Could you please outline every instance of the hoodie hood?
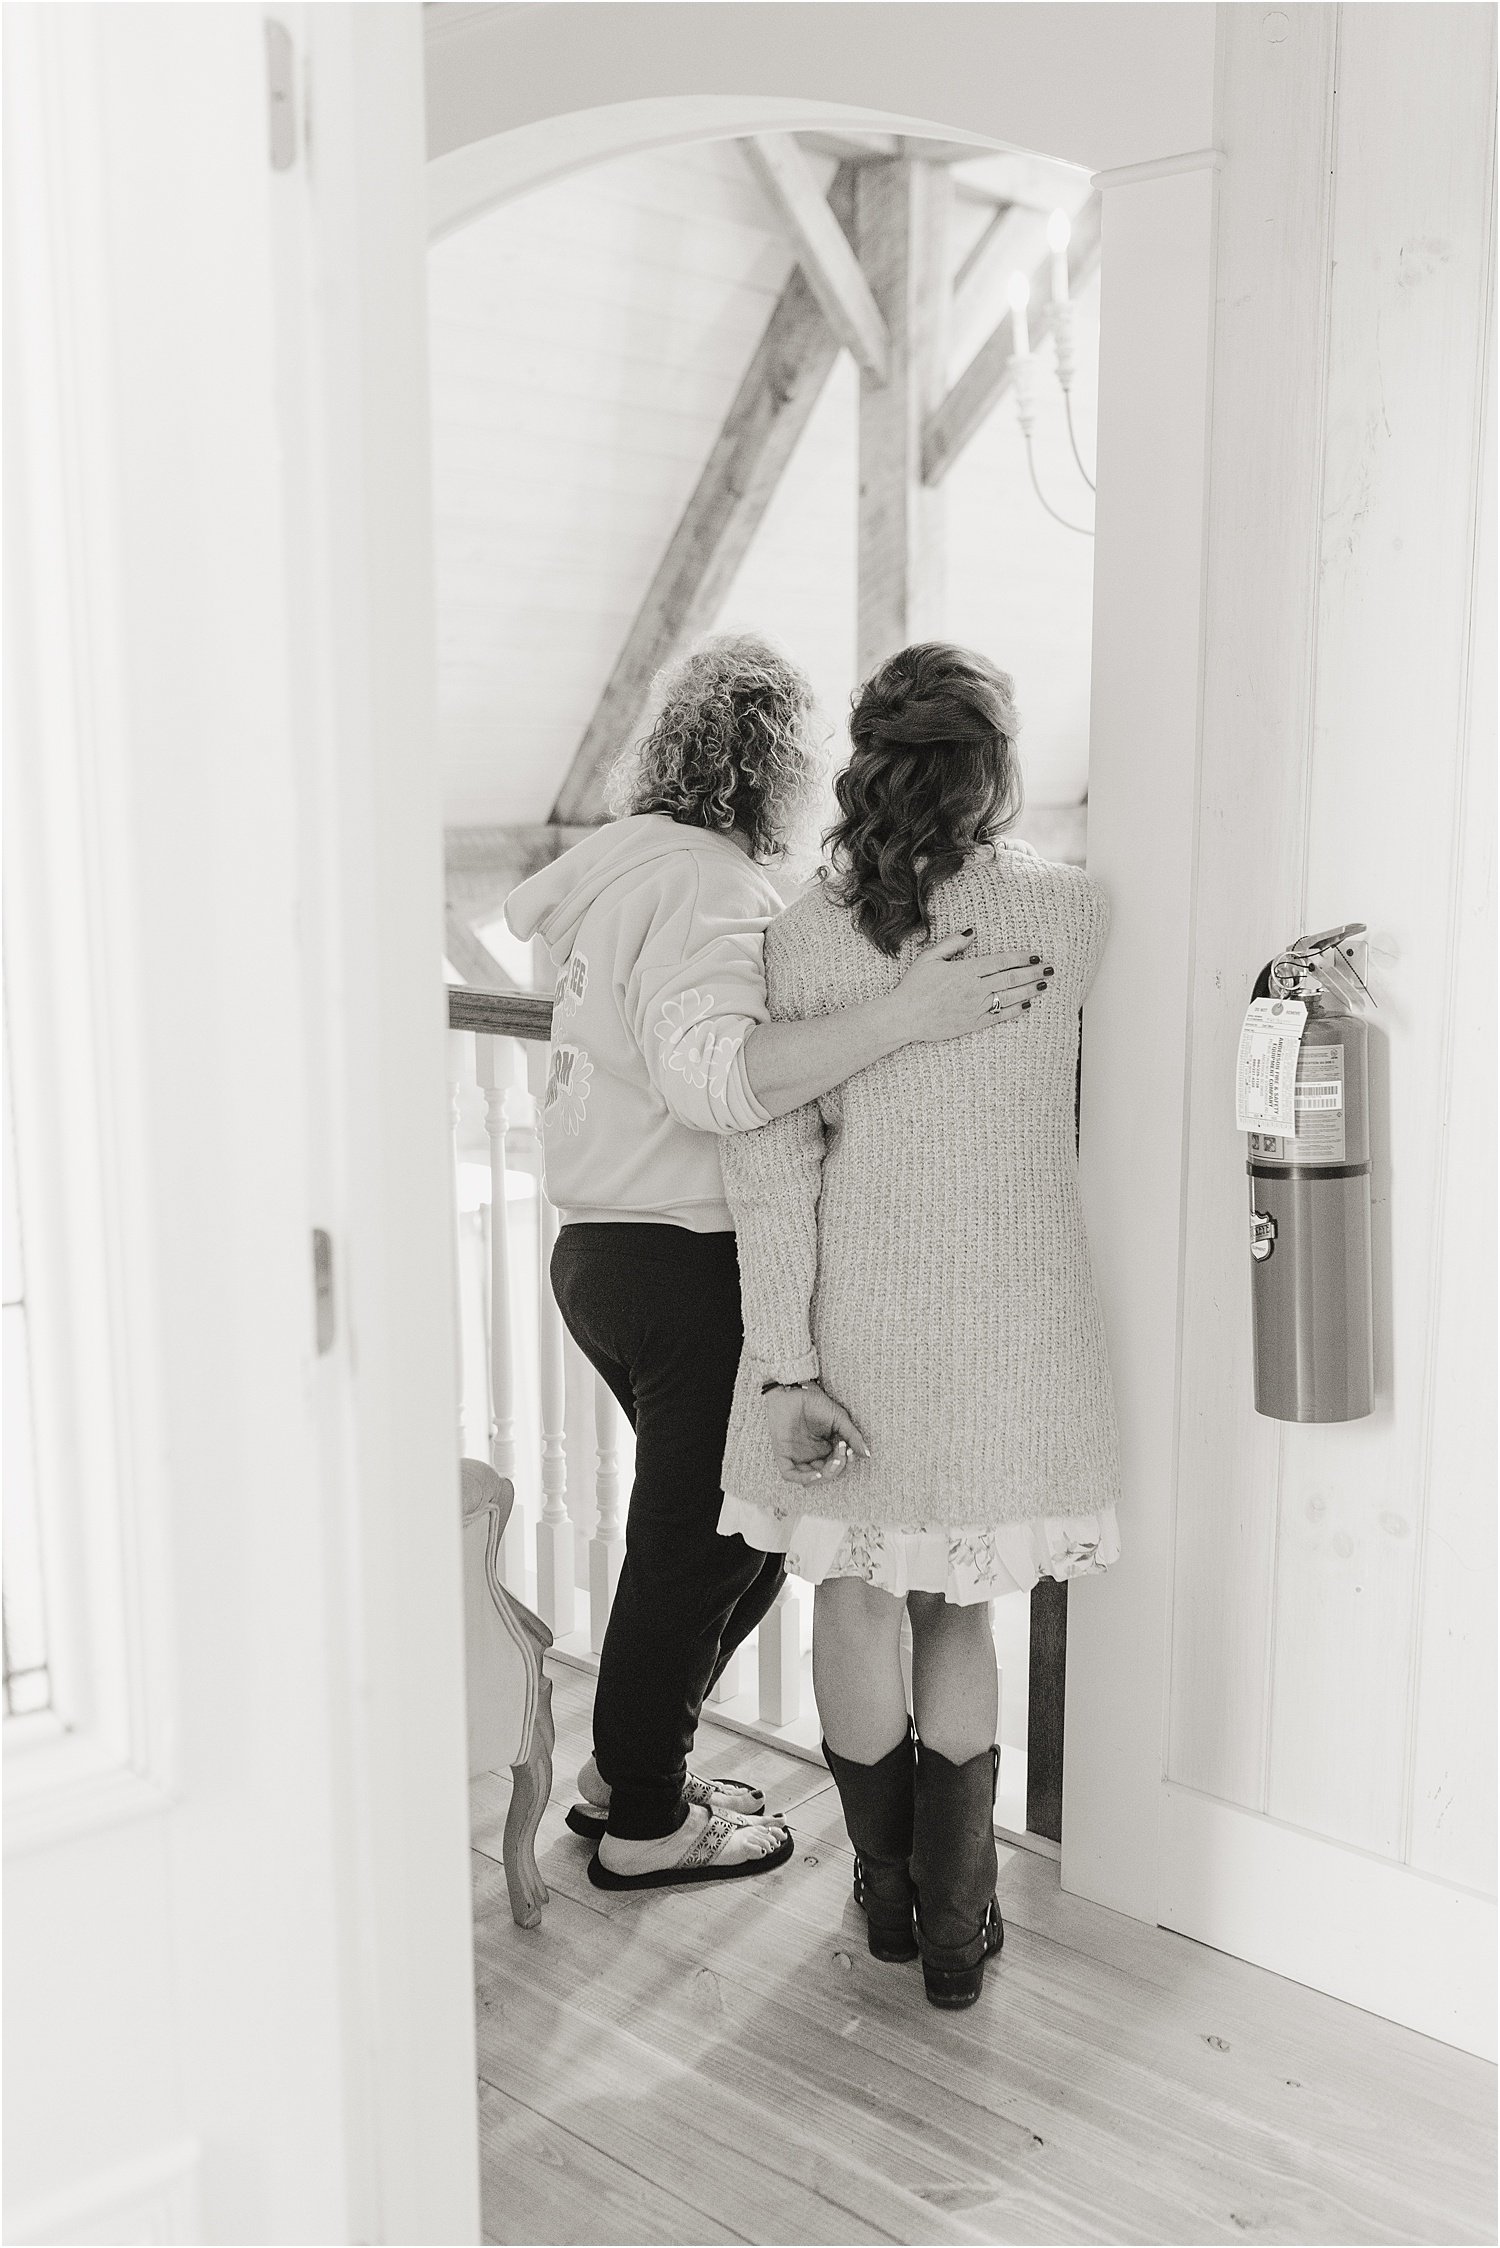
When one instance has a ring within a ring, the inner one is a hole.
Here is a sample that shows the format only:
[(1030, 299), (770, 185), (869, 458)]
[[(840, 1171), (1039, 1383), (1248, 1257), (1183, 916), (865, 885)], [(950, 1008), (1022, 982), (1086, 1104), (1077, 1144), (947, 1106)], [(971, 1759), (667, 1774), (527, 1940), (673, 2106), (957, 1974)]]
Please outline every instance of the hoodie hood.
[(540, 935), (557, 961), (571, 953), (580, 926), (587, 912), (616, 881), (635, 876), (652, 861), (689, 851), (718, 857), (726, 851), (747, 867), (752, 863), (727, 837), (679, 823), (661, 814), (637, 814), (606, 824), (518, 886), (505, 901), (504, 918), (513, 935), (526, 941)]

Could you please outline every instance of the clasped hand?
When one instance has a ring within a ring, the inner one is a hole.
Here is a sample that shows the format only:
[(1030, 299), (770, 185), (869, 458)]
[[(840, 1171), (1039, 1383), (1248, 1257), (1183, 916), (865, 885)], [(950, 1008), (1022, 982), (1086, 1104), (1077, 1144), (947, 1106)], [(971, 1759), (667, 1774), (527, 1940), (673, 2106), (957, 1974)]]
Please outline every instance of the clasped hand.
[(768, 1413), (771, 1442), (782, 1480), (799, 1484), (827, 1483), (843, 1473), (852, 1452), (869, 1459), (871, 1450), (850, 1415), (814, 1381), (795, 1388), (775, 1388), (766, 1392), (763, 1401)]

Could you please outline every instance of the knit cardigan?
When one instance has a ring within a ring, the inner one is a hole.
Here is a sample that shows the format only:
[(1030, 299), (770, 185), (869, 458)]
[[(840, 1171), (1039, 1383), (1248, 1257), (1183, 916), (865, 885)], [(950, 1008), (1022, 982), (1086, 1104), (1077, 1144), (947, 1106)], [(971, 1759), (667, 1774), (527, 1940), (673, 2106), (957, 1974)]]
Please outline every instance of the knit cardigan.
[[(1080, 870), (1047, 862), (1025, 845), (1008, 841), (979, 853), (933, 895), (930, 918), (936, 939), (973, 927), (976, 951), (1038, 957), (1056, 970), (1026, 1016), (952, 1041), (906, 1045), (814, 1103), (720, 1143), (727, 1194), (736, 1224), (746, 1331), (723, 1468), (723, 1489), (739, 1499), (894, 1528), (979, 1525), (1103, 1510), (1118, 1500), (1117, 1436), (1102, 1319), (1089, 1263), (1077, 1177), (1074, 1105), (1081, 1005), (1103, 947), (1109, 914), (1102, 890)], [(869, 942), (821, 882), (769, 926), (764, 959), (773, 1018), (813, 1018), (891, 991), (912, 959), (912, 941), (893, 959)], [(759, 1385), (769, 1379), (815, 1379), (854, 1416), (872, 1451), (827, 1485), (789, 1486), (776, 1471)]]

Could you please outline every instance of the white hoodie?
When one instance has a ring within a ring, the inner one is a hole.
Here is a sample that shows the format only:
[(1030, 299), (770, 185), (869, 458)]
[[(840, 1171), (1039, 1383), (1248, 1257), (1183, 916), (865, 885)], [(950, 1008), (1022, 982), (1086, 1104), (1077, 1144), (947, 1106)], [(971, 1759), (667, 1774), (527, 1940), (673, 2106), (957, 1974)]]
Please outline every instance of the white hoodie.
[(546, 1189), (565, 1221), (674, 1223), (696, 1231), (732, 1230), (715, 1135), (759, 1127), (770, 1119), (749, 1085), (743, 1040), (768, 1015), (763, 962), (764, 931), (782, 904), (766, 873), (726, 837), (645, 813), (608, 824), (521, 885), (507, 900), (504, 918), (517, 938), (543, 937), (558, 973), (542, 1124)]

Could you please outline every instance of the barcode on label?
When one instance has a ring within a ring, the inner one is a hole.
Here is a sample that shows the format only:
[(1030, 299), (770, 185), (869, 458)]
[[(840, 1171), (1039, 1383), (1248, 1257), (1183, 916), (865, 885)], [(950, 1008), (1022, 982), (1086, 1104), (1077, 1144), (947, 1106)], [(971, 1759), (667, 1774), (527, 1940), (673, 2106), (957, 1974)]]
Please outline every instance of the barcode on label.
[(1337, 1112), (1342, 1106), (1342, 1086), (1337, 1083), (1298, 1083), (1294, 1093), (1295, 1106), (1298, 1112), (1325, 1113)]

